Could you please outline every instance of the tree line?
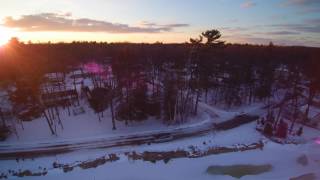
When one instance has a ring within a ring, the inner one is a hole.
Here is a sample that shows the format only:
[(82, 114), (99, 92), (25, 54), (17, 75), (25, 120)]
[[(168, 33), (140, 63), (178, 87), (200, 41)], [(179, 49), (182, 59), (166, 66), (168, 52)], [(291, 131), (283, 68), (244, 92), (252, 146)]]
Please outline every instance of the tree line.
[[(169, 124), (176, 123), (183, 123), (191, 116), (197, 115), (200, 101), (211, 104), (219, 104), (228, 107), (244, 105), (263, 101), (267, 103), (270, 110), (275, 110), (280, 116), (287, 105), (291, 108), (293, 122), (297, 119), (300, 100), (306, 101), (307, 107), (304, 117), (308, 117), (309, 108), (315, 98), (319, 93), (320, 77), (319, 48), (303, 47), (290, 47), (276, 46), (271, 43), (267, 45), (227, 44), (220, 40), (221, 34), (218, 30), (213, 29), (201, 33), (199, 38), (190, 38), (189, 43), (175, 44), (164, 44), (160, 43), (148, 44), (114, 43), (81, 42), (63, 43), (24, 44), (13, 38), (9, 45), (2, 50), (0, 56), (0, 80), (3, 86), (14, 82), (18, 87), (21, 79), (25, 79), (23, 86), (31, 87), (28, 96), (37, 96), (43, 75), (49, 72), (68, 72), (70, 68), (84, 63), (94, 61), (98, 63), (104, 63), (106, 57), (111, 57), (111, 62), (113, 77), (112, 81), (106, 82), (103, 88), (107, 88), (110, 96), (103, 99), (110, 104), (112, 112), (112, 119), (124, 120), (126, 122), (143, 120), (150, 116), (155, 116)], [(276, 94), (282, 94), (280, 103), (274, 105), (271, 101)], [(102, 111), (109, 106), (104, 106), (105, 108), (96, 108), (98, 112)]]

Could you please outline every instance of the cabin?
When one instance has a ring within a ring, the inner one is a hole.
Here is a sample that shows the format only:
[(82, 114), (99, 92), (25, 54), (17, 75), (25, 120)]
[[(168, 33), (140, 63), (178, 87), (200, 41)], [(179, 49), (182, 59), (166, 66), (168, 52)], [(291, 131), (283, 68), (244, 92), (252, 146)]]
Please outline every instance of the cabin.
[(78, 94), (76, 90), (73, 86), (69, 85), (65, 82), (66, 77), (64, 73), (49, 73), (45, 75), (45, 79), (46, 81), (42, 84), (40, 88), (41, 92), (40, 97), (42, 102), (46, 107), (63, 106), (70, 106), (71, 102), (78, 101)]

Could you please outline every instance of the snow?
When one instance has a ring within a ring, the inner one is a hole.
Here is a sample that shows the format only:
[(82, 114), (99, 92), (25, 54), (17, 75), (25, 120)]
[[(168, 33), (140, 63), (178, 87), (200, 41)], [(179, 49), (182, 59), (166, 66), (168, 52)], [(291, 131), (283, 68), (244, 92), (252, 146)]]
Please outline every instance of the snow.
[[(168, 142), (148, 145), (116, 147), (104, 149), (85, 149), (61, 154), (38, 157), (34, 159), (0, 160), (0, 173), (7, 173), (9, 169), (17, 171), (29, 169), (34, 172), (39, 172), (44, 168), (48, 169), (48, 174), (44, 176), (23, 177), (23, 179), (62, 179), (85, 179), (142, 180), (157, 179), (161, 180), (182, 179), (188, 180), (199, 179), (236, 179), (227, 175), (211, 175), (206, 172), (208, 167), (214, 165), (228, 165), (247, 164), (256, 165), (269, 164), (273, 166), (272, 171), (257, 175), (246, 175), (240, 179), (287, 179), (309, 173), (315, 173), (320, 179), (320, 131), (309, 127), (304, 127), (303, 140), (303, 144), (294, 145), (290, 144), (282, 145), (274, 143), (255, 130), (256, 124), (252, 122), (226, 131), (213, 131), (209, 133)], [(225, 109), (218, 106), (211, 106), (204, 103), (199, 103), (199, 115), (182, 124), (168, 126), (163, 124), (162, 120), (153, 117), (141, 122), (130, 122), (127, 127), (123, 121), (116, 121), (117, 130), (113, 130), (109, 108), (104, 113), (104, 117), (99, 121), (97, 116), (84, 100), (80, 100), (81, 107), (85, 110), (85, 114), (73, 115), (69, 116), (67, 110), (60, 109), (60, 117), (64, 128), (57, 126), (57, 135), (51, 135), (47, 123), (43, 117), (34, 120), (30, 122), (23, 122), (23, 127), (17, 124), (18, 137), (13, 134), (4, 142), (0, 142), (0, 149), (8, 146), (26, 148), (48, 143), (55, 144), (70, 142), (78, 142), (91, 141), (101, 138), (113, 138), (128, 135), (133, 135), (172, 131), (187, 130), (210, 125), (228, 120), (239, 114), (246, 113), (254, 115), (264, 115), (263, 103), (255, 103), (249, 106), (244, 105), (237, 108)], [(256, 143), (261, 141), (265, 143), (264, 149), (211, 155), (199, 158), (186, 158), (172, 159), (167, 163), (161, 161), (154, 163), (137, 160), (129, 160), (125, 153), (134, 151), (140, 153), (147, 151), (160, 152), (166, 151), (183, 150), (189, 151), (193, 148), (204, 151), (214, 147), (235, 147)], [(97, 167), (84, 170), (78, 167), (69, 172), (65, 173), (60, 169), (51, 167), (54, 162), (65, 164), (75, 164), (105, 156), (110, 153), (114, 153), (121, 158), (117, 161), (106, 163)], [(308, 163), (305, 167), (297, 162), (297, 158), (306, 155)], [(85, 78), (83, 83), (91, 87), (91, 81)], [(66, 81), (73, 81), (67, 75)], [(18, 178), (9, 175), (9, 179)], [(78, 84), (77, 91), (81, 90)]]
[[(237, 146), (239, 144), (251, 144), (260, 141), (262, 137), (255, 129), (255, 124), (254, 122), (241, 126), (228, 131), (224, 131), (212, 132), (206, 135), (178, 140), (170, 142), (147, 145), (120, 147), (108, 149), (98, 149), (77, 151), (69, 153), (37, 158), (33, 160), (31, 159), (25, 159), (27, 160), (17, 162), (13, 160), (0, 161), (0, 168), (5, 170), (10, 169), (27, 169), (38, 170), (39, 166), (49, 169), (54, 161), (58, 161), (60, 163), (73, 163), (77, 161), (84, 161), (88, 159), (92, 159), (103, 156), (109, 153), (122, 153), (130, 151), (142, 152), (147, 151), (172, 151), (180, 149), (190, 150), (190, 146), (194, 146), (201, 150), (206, 150), (211, 147), (233, 146)], [(206, 141), (206, 144), (202, 143)]]
[[(216, 165), (224, 165), (247, 164), (255, 165), (268, 164), (272, 165), (272, 171), (257, 175), (246, 175), (240, 179), (273, 179), (277, 180), (286, 179), (308, 173), (314, 173), (320, 178), (320, 158), (319, 154), (320, 150), (320, 145), (313, 141), (309, 141), (305, 144), (293, 145), (281, 145), (264, 139), (265, 145), (263, 149), (206, 156), (199, 158), (187, 158), (171, 159), (167, 164), (162, 161), (154, 163), (137, 160), (138, 161), (129, 160), (122, 153), (128, 151), (135, 151), (139, 152), (148, 151), (161, 151), (179, 149), (185, 149), (190, 145), (194, 145), (204, 150), (209, 145), (203, 145), (202, 142), (211, 140), (212, 144), (228, 146), (238, 143), (249, 143), (263, 138), (258, 132), (254, 131), (254, 122), (240, 127), (226, 131), (212, 133), (205, 136), (186, 139), (182, 140), (159, 144), (117, 148), (108, 150), (91, 150), (79, 151), (55, 156), (38, 158), (31, 160), (30, 159), (17, 162), (13, 160), (0, 161), (0, 169), (4, 170), (9, 169), (27, 169), (25, 168), (39, 169), (39, 166), (49, 169), (48, 175), (37, 177), (23, 177), (23, 179), (44, 179), (48, 180), (55, 179), (66, 179), (70, 180), (75, 179), (93, 179), (98, 180), (102, 179), (125, 180), (138, 180), (159, 179), (163, 180), (180, 179), (190, 180), (197, 179), (236, 179), (227, 175), (211, 175), (205, 172), (209, 166)], [(78, 161), (97, 158), (111, 152), (115, 152), (120, 156), (120, 160), (102, 165), (97, 167), (84, 170), (80, 168), (76, 168), (72, 171), (65, 173), (60, 169), (50, 169), (54, 160), (60, 163), (75, 163)], [(306, 139), (313, 139), (319, 136), (319, 131), (312, 129), (306, 129), (312, 133), (304, 135)], [(305, 154), (309, 162), (305, 167), (296, 161), (300, 157)]]
[(62, 110), (60, 116), (64, 129), (59, 126), (57, 128), (57, 136), (50, 134), (49, 128), (46, 121), (44, 117), (38, 118), (32, 121), (28, 122), (23, 122), (24, 130), (20, 125), (18, 128), (18, 133), (19, 137), (17, 137), (13, 134), (5, 142), (1, 142), (0, 144), (11, 142), (31, 142), (48, 141), (57, 140), (78, 139), (92, 137), (97, 137), (101, 136), (108, 137), (113, 137), (125, 134), (133, 134), (145, 131), (159, 130), (163, 130), (169, 128), (160, 121), (162, 120), (153, 119), (149, 119), (143, 122), (129, 122), (129, 126), (125, 126), (124, 121), (116, 121), (117, 130), (112, 130), (112, 124), (110, 116), (110, 110), (108, 110), (104, 113), (104, 117), (100, 122), (97, 116), (92, 110), (85, 106), (85, 113), (75, 116), (68, 116), (67, 110)]
[[(117, 130), (112, 130), (112, 125), (110, 109), (108, 109), (104, 112), (104, 116), (99, 122), (97, 114), (94, 113), (92, 109), (88, 107), (85, 102), (80, 102), (86, 113), (75, 116), (72, 113), (73, 109), (71, 107), (71, 116), (68, 115), (67, 109), (60, 108), (60, 117), (63, 125), (63, 129), (57, 124), (57, 135), (51, 135), (51, 134), (44, 116), (28, 122), (22, 122), (23, 127), (17, 123), (16, 128), (18, 136), (11, 134), (6, 141), (0, 142), (0, 146), (12, 145), (29, 145), (49, 142), (52, 143), (56, 142), (77, 141), (91, 140), (99, 138), (113, 137), (117, 137), (125, 135), (135, 135), (153, 132), (159, 132), (177, 129), (194, 127), (208, 125), (228, 120), (239, 114), (239, 111), (227, 111), (209, 106), (200, 102), (199, 115), (191, 119), (187, 122), (183, 124), (171, 125), (170, 126), (163, 124), (162, 120), (153, 117), (141, 122), (129, 122), (129, 126), (126, 126), (124, 121), (116, 121)], [(245, 112), (252, 113), (256, 110), (257, 104), (251, 106), (241, 107), (240, 112)]]

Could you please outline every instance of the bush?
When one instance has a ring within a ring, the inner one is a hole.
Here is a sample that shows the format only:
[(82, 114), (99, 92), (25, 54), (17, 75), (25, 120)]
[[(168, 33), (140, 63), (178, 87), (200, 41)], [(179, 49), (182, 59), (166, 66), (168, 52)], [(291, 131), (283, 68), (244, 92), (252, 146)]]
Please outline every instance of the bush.
[(108, 104), (110, 101), (110, 90), (109, 90), (105, 88), (96, 88), (91, 91), (91, 98), (89, 100), (90, 107), (96, 111), (94, 112), (101, 112), (105, 110), (108, 106)]
[(119, 104), (116, 110), (116, 118), (119, 120), (132, 120), (141, 121), (147, 118), (147, 117), (144, 111), (143, 111), (136, 106), (132, 105), (131, 104), (131, 108), (130, 105), (126, 103), (123, 103)]

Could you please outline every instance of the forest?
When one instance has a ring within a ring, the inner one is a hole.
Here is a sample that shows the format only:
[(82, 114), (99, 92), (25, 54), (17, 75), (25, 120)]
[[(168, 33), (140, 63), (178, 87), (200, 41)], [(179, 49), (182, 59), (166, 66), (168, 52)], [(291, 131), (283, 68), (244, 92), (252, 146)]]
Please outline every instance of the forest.
[[(288, 47), (275, 45), (271, 42), (267, 45), (229, 44), (220, 40), (221, 33), (214, 29), (203, 32), (198, 38), (191, 38), (187, 43), (173, 44), (164, 44), (160, 42), (151, 44), (139, 43), (76, 42), (68, 43), (24, 43), (13, 37), (8, 44), (0, 50), (0, 88), (8, 90), (13, 106), (12, 113), (18, 115), (28, 110), (31, 115), (38, 114), (48, 116), (49, 122), (56, 108), (74, 105), (72, 98), (62, 101), (46, 102), (41, 87), (49, 80), (44, 78), (47, 73), (66, 74), (91, 64), (98, 67), (98, 71), (87, 74), (82, 73), (81, 76), (89, 75), (95, 85), (93, 89), (89, 89), (82, 83), (82, 90), (88, 93), (89, 104), (99, 117), (103, 116), (104, 110), (110, 107), (112, 112), (112, 121), (124, 121), (126, 124), (131, 121), (141, 121), (153, 116), (167, 124), (177, 124), (184, 123), (190, 117), (197, 115), (199, 102), (222, 106), (229, 108), (259, 102), (265, 102), (267, 111), (275, 114), (277, 123), (282, 115), (292, 122), (291, 129), (296, 121), (308, 123), (309, 106), (314, 105), (314, 100), (320, 92), (320, 49), (309, 47)], [(299, 111), (301, 105), (306, 103), (307, 107), (303, 113)], [(71, 90), (68, 95), (77, 99), (80, 95), (75, 91), (73, 97)], [(273, 101), (275, 97), (280, 99), (277, 103)], [(53, 92), (47, 92), (48, 96), (53, 96)], [(66, 96), (60, 94), (54, 96)], [(116, 129), (115, 123), (112, 128)], [(1, 114), (5, 114), (3, 109)]]

